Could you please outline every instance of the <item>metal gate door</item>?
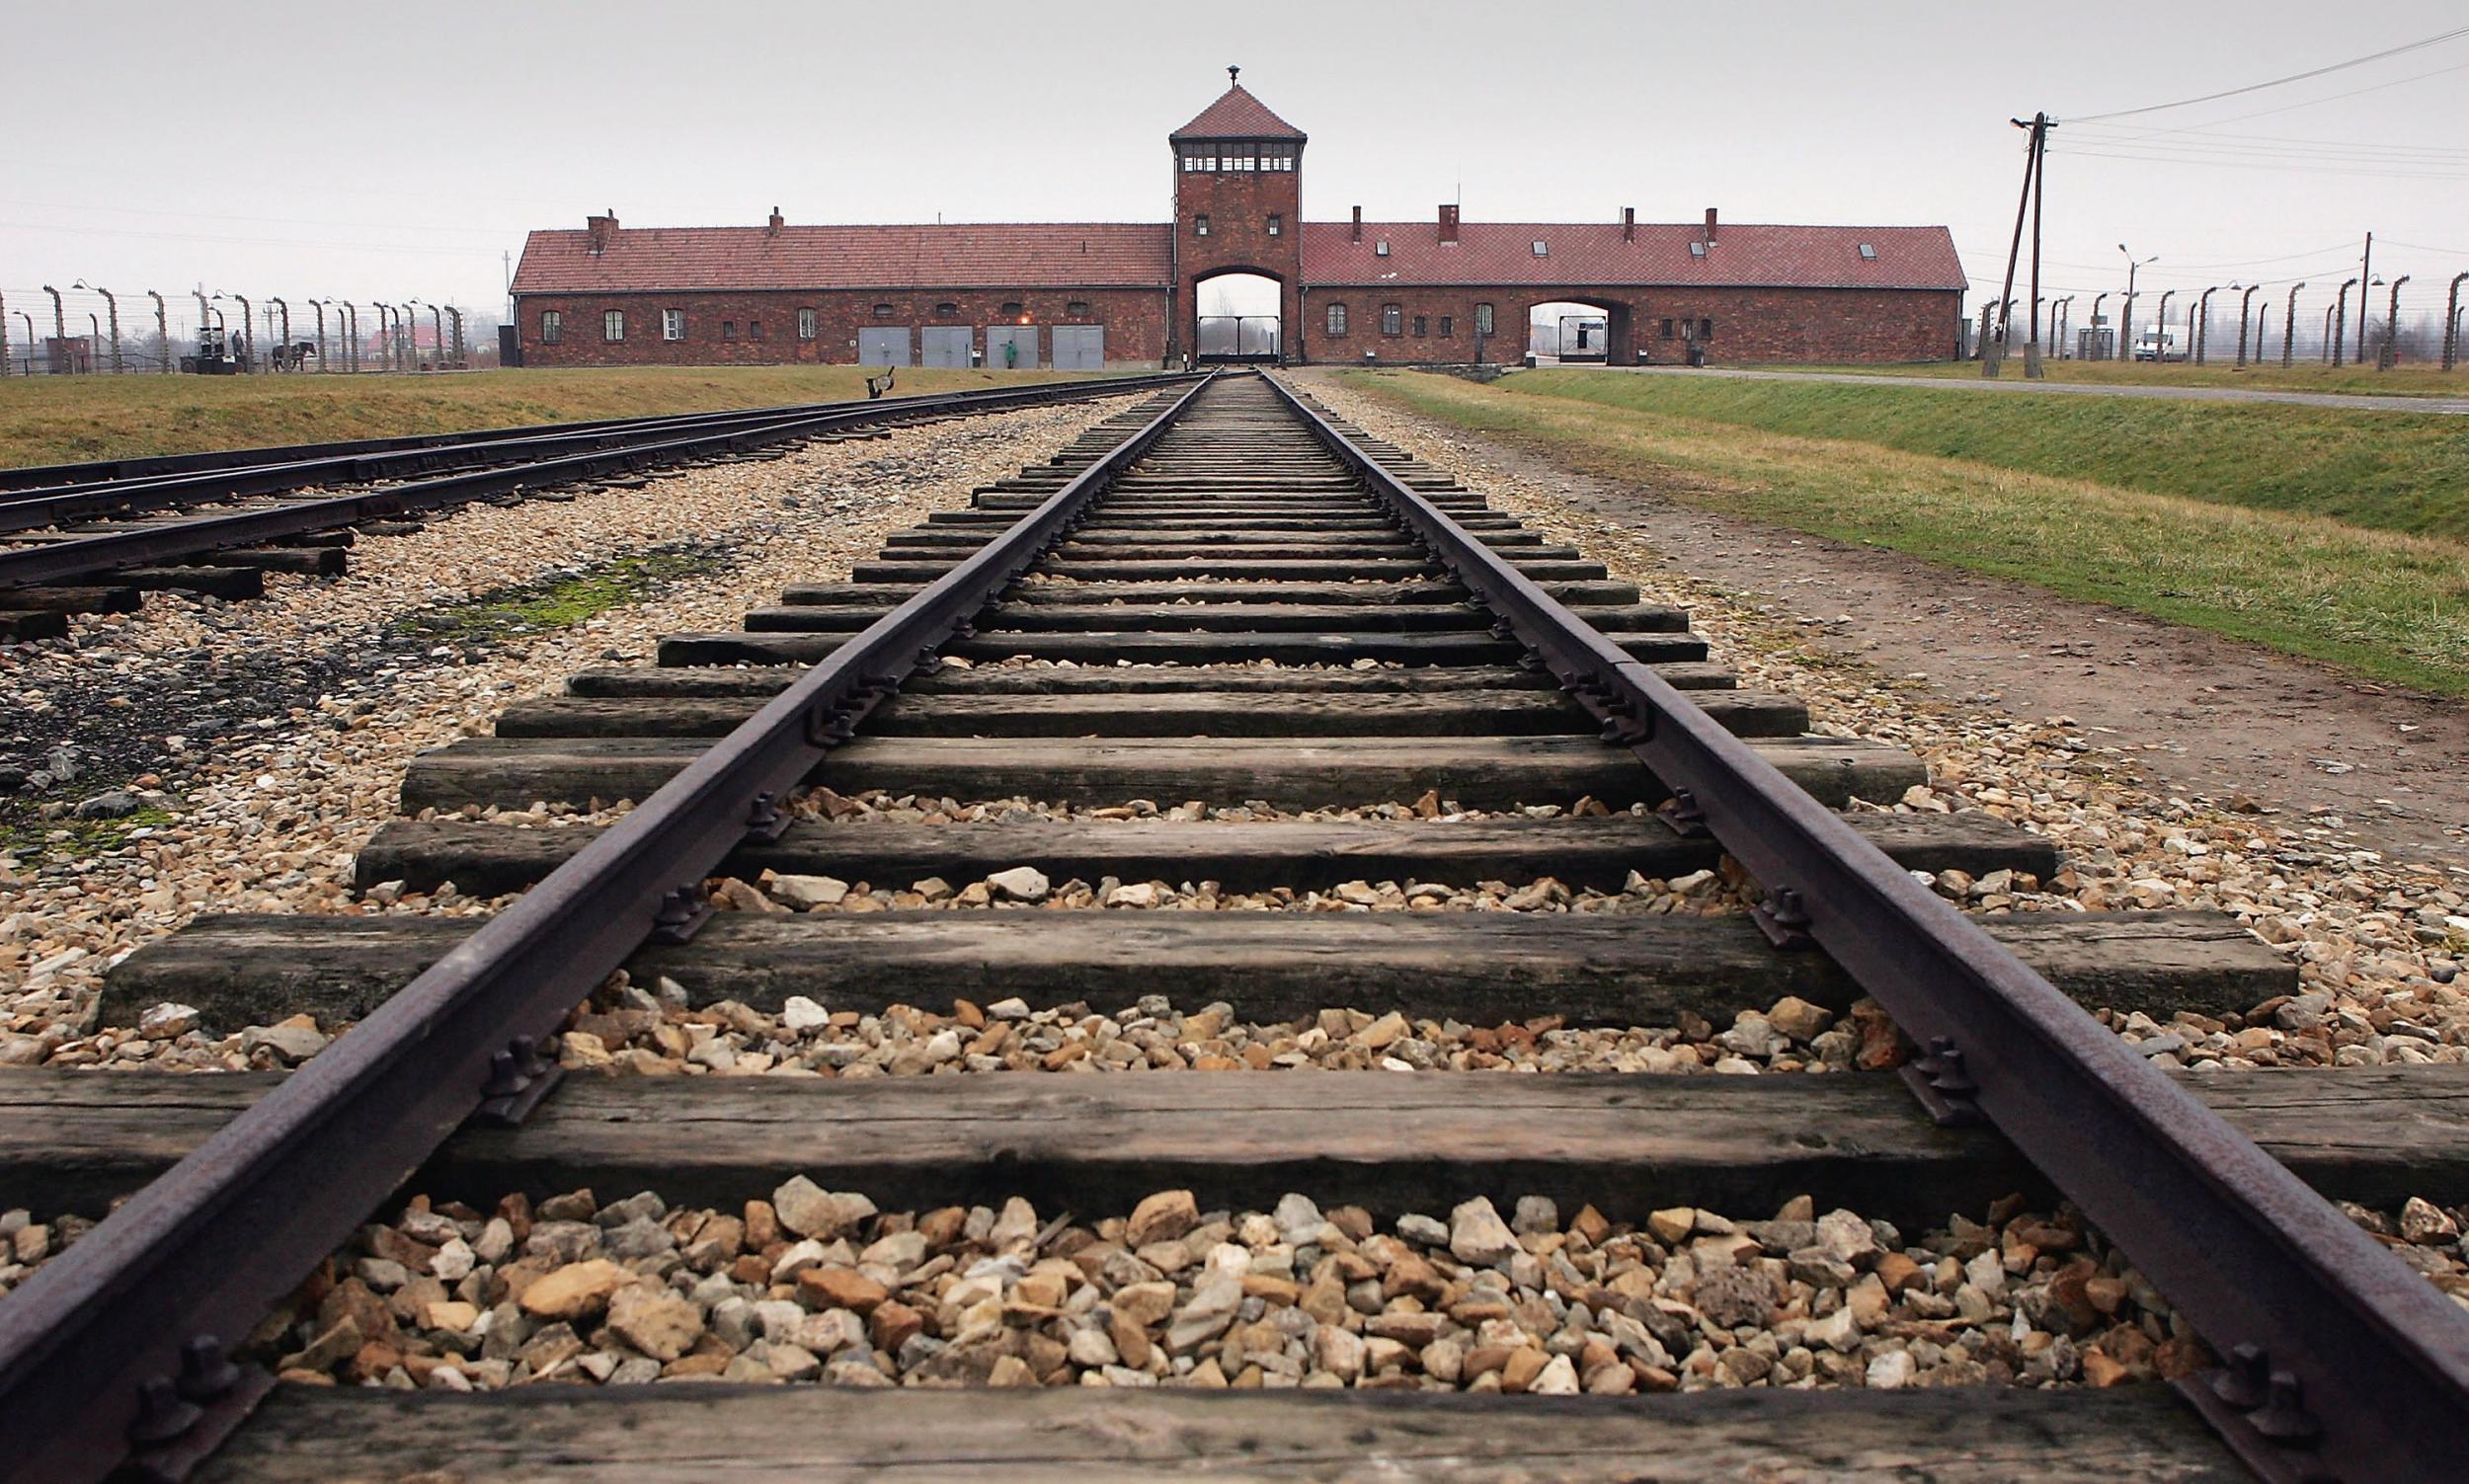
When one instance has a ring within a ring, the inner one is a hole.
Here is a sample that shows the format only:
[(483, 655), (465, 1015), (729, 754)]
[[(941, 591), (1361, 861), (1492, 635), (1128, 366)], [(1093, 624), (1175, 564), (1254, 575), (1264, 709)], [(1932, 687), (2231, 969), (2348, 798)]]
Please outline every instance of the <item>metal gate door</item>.
[(859, 364), (874, 366), (906, 366), (912, 364), (910, 332), (907, 327), (866, 327), (859, 330)]
[(1272, 363), (1279, 359), (1281, 322), (1277, 315), (1260, 316), (1203, 316), (1196, 321), (1196, 357), (1205, 362), (1239, 362)]
[(1052, 326), (1053, 368), (1057, 369), (1101, 370), (1104, 365), (1104, 331), (1102, 326)]
[(969, 365), (975, 331), (969, 326), (928, 326), (921, 330), (919, 364), (929, 367), (965, 368)]
[[(1012, 325), (994, 325), (987, 328), (986, 363), (989, 368), (1034, 369), (1038, 366), (1038, 331), (1036, 326)], [(1014, 348), (1013, 357), (1006, 358), (1006, 347)]]

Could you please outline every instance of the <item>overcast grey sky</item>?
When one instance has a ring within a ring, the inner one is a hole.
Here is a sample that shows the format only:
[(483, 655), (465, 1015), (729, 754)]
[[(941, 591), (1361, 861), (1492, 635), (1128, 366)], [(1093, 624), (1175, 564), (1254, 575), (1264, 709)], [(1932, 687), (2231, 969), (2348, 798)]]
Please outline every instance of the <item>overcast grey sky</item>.
[[(489, 310), (501, 303), (502, 260), (532, 226), (579, 226), (588, 211), (612, 206), (627, 225), (757, 223), (775, 203), (794, 221), (1164, 219), (1170, 175), (1162, 136), (1217, 96), (1234, 61), (1254, 93), (1311, 135), (1302, 187), (1308, 214), (1421, 219), (1456, 195), (1471, 219), (1692, 219), (1712, 203), (1730, 220), (1950, 225), (1982, 300), (2001, 273), (2023, 157), (2010, 117), (2047, 107), (2063, 120), (2240, 87), (2469, 24), (2461, 0), (2366, 0), (2334, 8), (2277, 3), (1742, 3), (1263, 0), (1205, 8), (1106, 0), (844, 4), (435, 1), (413, 4), (50, 0), (14, 8), (4, 28), (9, 127), (0, 140), (0, 292), (45, 322), (38, 285), (87, 278), (131, 296), (143, 289), (437, 300)], [(2058, 292), (2122, 287), (2119, 240), (2160, 259), (2142, 280), (2159, 287), (2347, 276), (2363, 230), (2378, 232), (2377, 270), (2417, 273), (2403, 306), (2432, 307), (2469, 253), (2469, 37), (2365, 66), (2195, 108), (2059, 128), (2048, 169), (2045, 283)]]

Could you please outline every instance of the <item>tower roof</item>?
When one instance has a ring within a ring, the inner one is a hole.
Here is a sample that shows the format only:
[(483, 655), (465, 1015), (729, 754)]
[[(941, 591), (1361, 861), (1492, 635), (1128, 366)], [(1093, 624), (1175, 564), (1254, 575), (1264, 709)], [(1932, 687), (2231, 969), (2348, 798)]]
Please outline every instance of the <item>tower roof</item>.
[(1226, 92), (1183, 126), (1170, 133), (1169, 139), (1200, 137), (1272, 138), (1304, 139), (1309, 136), (1277, 116), (1235, 80), (1239, 67), (1229, 67), (1231, 85)]

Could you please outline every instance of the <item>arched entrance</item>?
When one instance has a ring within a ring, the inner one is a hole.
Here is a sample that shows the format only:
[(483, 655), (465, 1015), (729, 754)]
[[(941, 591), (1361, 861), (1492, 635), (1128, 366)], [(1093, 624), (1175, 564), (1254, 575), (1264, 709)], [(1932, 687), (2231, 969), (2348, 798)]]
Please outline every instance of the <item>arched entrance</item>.
[(1193, 286), (1196, 318), (1192, 343), (1196, 361), (1205, 364), (1247, 363), (1279, 363), (1285, 348), (1282, 309), (1284, 285), (1275, 275), (1243, 270), (1227, 270), (1198, 278)]
[(1540, 364), (1590, 364), (1625, 363), (1632, 359), (1632, 314), (1630, 305), (1610, 299), (1551, 299), (1528, 306), (1527, 351)]

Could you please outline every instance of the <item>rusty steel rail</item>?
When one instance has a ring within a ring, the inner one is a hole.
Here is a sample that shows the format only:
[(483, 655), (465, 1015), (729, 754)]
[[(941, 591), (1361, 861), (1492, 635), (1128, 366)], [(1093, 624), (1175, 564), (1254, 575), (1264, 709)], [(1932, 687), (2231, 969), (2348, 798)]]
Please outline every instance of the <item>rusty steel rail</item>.
[(2178, 1385), (2246, 1462), (2267, 1480), (2330, 1478), (2360, 1484), (2458, 1481), (2469, 1458), (2469, 1316), (2291, 1174), (1693, 704), (1360, 449), (1316, 410), (1269, 377), (1314, 431), (1538, 660), (1673, 792), (1675, 822), (1707, 828), (1768, 891), (1761, 921), (1779, 944), (1822, 947), (1929, 1054), (1905, 1076), (1940, 1123), (1989, 1122), (2113, 1240), (2229, 1364)]
[(1173, 373), (1160, 373), (946, 392), (647, 416), (582, 420), (287, 445), (268, 445), (35, 466), (0, 467), (0, 508), (21, 500), (209, 474), (401, 453), (450, 453), (469, 446), (530, 438), (575, 436), (667, 427), (682, 430), (701, 425), (755, 417), (786, 417), (864, 408), (886, 418), (907, 411), (935, 412), (934, 405), (960, 401), (992, 402), (1021, 394), (1104, 385), (1135, 390), (1165, 383)]
[(133, 1198), (0, 1303), (0, 1453), (15, 1478), (100, 1480), (125, 1461), (172, 1477), (221, 1439), (268, 1384), (230, 1365), (220, 1343), (244, 1335), (471, 1115), (518, 1121), (555, 1081), (538, 1044), (644, 940), (682, 941), (709, 912), (698, 884), (745, 838), (775, 836), (787, 821), (775, 806), (861, 720), (1076, 522), (1084, 507), (1156, 440), (1210, 378), (1201, 375), (1166, 409), (952, 570), (837, 649), (569, 861)]
[[(1165, 375), (1053, 383), (868, 402), (820, 404), (806, 409), (648, 420), (649, 441), (630, 440), (605, 428), (532, 440), (534, 447), (512, 450), (521, 462), (263, 508), (117, 529), (0, 553), (0, 587), (68, 581), (426, 509), (438, 508), (513, 493), (869, 426), (905, 416), (969, 414), (1149, 391), (1186, 378)], [(151, 502), (177, 504), (304, 486), (316, 481), (297, 475), (295, 465), (265, 472), (199, 474), (213, 489), (173, 494), (146, 480), (127, 499), (140, 508)], [(36, 504), (30, 496), (0, 507), (0, 530), (105, 512), (119, 497), (91, 492), (45, 496), (43, 521), (12, 521)], [(369, 465), (371, 458), (334, 460), (333, 467)], [(426, 449), (395, 458), (437, 458), (437, 450)], [(505, 447), (503, 443), (480, 443), (477, 450)], [(581, 441), (581, 452), (556, 451)]]

